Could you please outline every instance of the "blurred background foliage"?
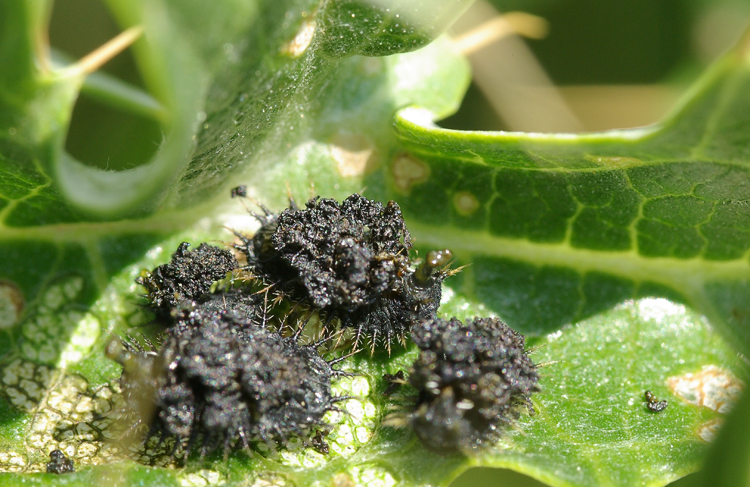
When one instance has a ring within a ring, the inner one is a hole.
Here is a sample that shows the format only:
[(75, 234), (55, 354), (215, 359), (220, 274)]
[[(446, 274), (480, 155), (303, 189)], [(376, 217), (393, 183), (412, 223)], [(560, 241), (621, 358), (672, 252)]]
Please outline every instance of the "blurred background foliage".
[[(536, 15), (547, 21), (547, 35), (541, 39), (529, 39), (525, 42), (579, 123), (578, 127), (560, 127), (574, 131), (590, 131), (646, 125), (659, 120), (703, 69), (735, 43), (750, 20), (750, 3), (746, 0), (612, 0), (604, 2), (597, 0), (491, 0), (493, 6), (501, 12), (521, 11)], [(541, 126), (515, 127), (494, 110), (488, 110), (488, 99), (475, 82), (467, 94), (461, 112), (442, 123), (445, 127), (478, 130), (544, 130), (544, 115), (537, 123)], [(513, 40), (504, 39), (486, 48), (498, 51), (513, 49)]]
[[(738, 39), (750, 20), (750, 1), (742, 0), (483, 0), (470, 9), (451, 31), (456, 37), (474, 29), (497, 12), (524, 12), (536, 16), (536, 39), (521, 40), (513, 35), (491, 42), (469, 55), (475, 74), (475, 79), (459, 112), (440, 123), (445, 127), (468, 130), (587, 131), (638, 126), (659, 121), (699, 73)], [(121, 170), (150, 160), (162, 139), (159, 122), (135, 114), (119, 111), (100, 103), (84, 92), (77, 102), (66, 144), (67, 151), (79, 160), (98, 167)], [(78, 59), (120, 32), (102, 0), (56, 0), (51, 20), (50, 44), (62, 54)], [(544, 485), (515, 472), (489, 469), (471, 469), (454, 482), (451, 487), (485, 487), (505, 485), (527, 487)], [(127, 51), (104, 66), (103, 71), (140, 88), (144, 87), (133, 58)], [(671, 485), (687, 484), (689, 477)]]
[[(750, 2), (745, 0), (517, 0), (484, 0), (475, 5), (453, 29), (454, 36), (477, 27), (477, 19), (486, 20), (490, 3), (498, 12), (525, 12), (539, 17), (546, 25), (539, 39), (504, 38), (488, 44), (470, 56), (477, 80), (470, 88), (460, 111), (440, 124), (446, 127), (468, 130), (589, 131), (642, 126), (659, 120), (703, 69), (735, 42), (750, 19)], [(109, 107), (84, 93), (76, 105), (66, 147), (75, 158), (94, 166), (116, 170), (126, 169), (149, 160), (161, 142), (162, 134), (157, 121)], [(53, 11), (50, 31), (51, 45), (63, 53), (78, 59), (120, 32), (102, 0), (56, 0)], [(136, 86), (144, 88), (133, 58), (127, 51), (104, 66), (103, 71)], [(514, 106), (501, 106), (492, 102), (493, 90), (498, 97), (506, 93)], [(557, 88), (551, 97), (538, 94), (553, 85)], [(526, 87), (528, 94), (520, 97), (512, 88)], [(546, 72), (547, 78), (541, 79), (533, 73), (540, 68)], [(529, 60), (537, 64), (527, 73)], [(514, 112), (522, 113), (520, 121)]]

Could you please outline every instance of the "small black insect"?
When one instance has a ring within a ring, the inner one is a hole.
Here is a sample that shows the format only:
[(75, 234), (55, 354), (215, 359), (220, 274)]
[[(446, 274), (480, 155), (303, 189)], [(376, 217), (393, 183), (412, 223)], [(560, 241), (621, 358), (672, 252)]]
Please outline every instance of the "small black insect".
[(52, 450), (49, 455), (51, 461), (47, 463), (46, 468), (47, 473), (62, 474), (75, 472), (73, 461), (66, 457), (64, 453), (60, 450)]
[(322, 431), (318, 431), (315, 436), (312, 437), (310, 441), (312, 447), (319, 453), (323, 455), (328, 455), (330, 451), (330, 447), (328, 443), (324, 439), (327, 433), (323, 433)]
[(232, 198), (239, 197), (246, 197), (247, 195), (247, 189), (245, 185), (239, 185), (231, 190), (231, 196)]
[(344, 374), (331, 367), (342, 359), (326, 361), (316, 351), (321, 342), (306, 346), (297, 344), (298, 336), (284, 337), (261, 326), (263, 311), (251, 312), (249, 320), (247, 308), (238, 312), (215, 305), (222, 299), (220, 294), (201, 304), (186, 304), (178, 307), (178, 325), (168, 329), (158, 350), (148, 351), (110, 345), (108, 355), (123, 365), (122, 383), (125, 400), (137, 418), (151, 426), (148, 437), (157, 436), (162, 440), (171, 438), (175, 439), (175, 449), (189, 452), (198, 444), (201, 456), (221, 448), (225, 453), (238, 446), (249, 448), (249, 441), (259, 438), (270, 444), (275, 441), (285, 442), (291, 436), (309, 437), (314, 430), (326, 426), (323, 419), (325, 412), (336, 409), (335, 404), (349, 398), (334, 396), (331, 391), (331, 379)]
[(225, 277), (227, 273), (240, 266), (230, 251), (202, 243), (195, 251), (189, 251), (190, 244), (184, 241), (178, 247), (169, 263), (159, 266), (152, 272), (136, 281), (146, 288), (151, 308), (161, 317), (168, 317), (172, 309), (180, 302), (195, 300), (208, 293), (213, 283)]
[(414, 270), (409, 254), (411, 237), (405, 225), (399, 206), (391, 200), (386, 206), (354, 193), (341, 203), (331, 199), (316, 198), (309, 200), (303, 210), (292, 202), (290, 207), (277, 216), (261, 206), (265, 215), (256, 215), (262, 226), (252, 238), (238, 235), (242, 243), (237, 249), (245, 254), (250, 269), (270, 285), (276, 286), (293, 300), (302, 301), (323, 314), (328, 321), (338, 319), (342, 326), (356, 329), (356, 344), (363, 337), (370, 338), (373, 348), (379, 341), (389, 347), (393, 339), (403, 340), (411, 325), (425, 319), (434, 318), (440, 301), (442, 281), (453, 272), (446, 269), (453, 255), (447, 250), (429, 253), (425, 262)]
[(650, 390), (646, 390), (644, 394), (645, 398), (647, 402), (647, 408), (653, 412), (658, 413), (666, 409), (668, 405), (668, 400), (659, 401)]
[(429, 320), (414, 326), (411, 331), (412, 338), (421, 351), (409, 374), (409, 383), (419, 391), (417, 402), (407, 421), (425, 446), (440, 453), (462, 452), (481, 447), (497, 439), (503, 426), (511, 423), (520, 416), (520, 408), (526, 408), (531, 415), (535, 412), (529, 396), (539, 390), (537, 368), (527, 355), (524, 337), (496, 318), (476, 318), (465, 323), (453, 318), (448, 321), (441, 319)]

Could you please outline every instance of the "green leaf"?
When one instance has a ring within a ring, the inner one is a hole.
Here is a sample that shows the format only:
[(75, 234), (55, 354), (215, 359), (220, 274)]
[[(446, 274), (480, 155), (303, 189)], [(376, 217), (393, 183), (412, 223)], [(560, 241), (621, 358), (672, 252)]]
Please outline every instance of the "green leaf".
[[(541, 369), (544, 390), (538, 397), (538, 413), (515, 439), (517, 451), (490, 455), (481, 462), (488, 466), (512, 466), (552, 485), (594, 486), (601, 485), (664, 485), (694, 471), (702, 462), (707, 445), (723, 416), (709, 406), (715, 404), (707, 397), (700, 405), (691, 403), (692, 393), (711, 395), (723, 393), (705, 385), (715, 376), (726, 378), (736, 394), (742, 385), (737, 376), (744, 372), (744, 364), (699, 315), (665, 299), (647, 298), (626, 302), (609, 311), (579, 323), (572, 329), (564, 329), (543, 339), (534, 358), (547, 365)], [(667, 409), (657, 414), (648, 409), (643, 395), (648, 389), (659, 399), (668, 401)]]
[(456, 13), (469, 6), (473, 2), (466, 0), (449, 0), (445, 1), (425, 0), (375, 0), (371, 1), (353, 0), (339, 0), (334, 8), (326, 9), (321, 21), (321, 28), (326, 34), (318, 48), (328, 55), (339, 57), (355, 54), (378, 56), (410, 51), (423, 47), (439, 35), (457, 18)]
[[(8, 66), (18, 61), (18, 74), (7, 73), (8, 84), (25, 75), (27, 97), (2, 110), (19, 115), (1, 123), (10, 146), (1, 152), (13, 155), (10, 164), (33, 158), (37, 170), (23, 175), (53, 179), (67, 204), (86, 215), (109, 218), (125, 215), (141, 215), (159, 208), (182, 208), (202, 202), (207, 194), (227, 186), (226, 179), (238, 172), (273, 164), (288, 146), (315, 136), (312, 118), (303, 115), (321, 111), (330, 80), (340, 75), (340, 57), (359, 52), (389, 54), (412, 50), (434, 39), (470, 1), (464, 0), (445, 1), (429, 24), (415, 26), (379, 9), (355, 1), (320, 5), (312, 0), (287, 0), (280, 2), (225, 1), (220, 8), (204, 2), (108, 0), (108, 4), (123, 26), (141, 25), (144, 37), (133, 46), (147, 88), (164, 108), (158, 112), (165, 137), (153, 161), (126, 171), (106, 171), (82, 164), (63, 152), (64, 138), (77, 93), (84, 77), (74, 66), (40, 71), (33, 66), (34, 41), (43, 27), (38, 2), (14, 0), (4, 7), (4, 19), (30, 18), (27, 24), (20, 22), (6, 34), (9, 48), (23, 41), (23, 48), (5, 50), (0, 62)], [(7, 221), (14, 226), (27, 225), (40, 216), (28, 207), (29, 215), (10, 214)], [(347, 17), (346, 29), (363, 30), (364, 35), (341, 37), (336, 19)], [(23, 127), (25, 119), (55, 122), (41, 126)], [(408, 13), (428, 11), (428, 5), (415, 5)], [(62, 214), (57, 221), (77, 221), (80, 217)], [(136, 105), (143, 96), (132, 93)], [(21, 94), (10, 84), (7, 92)]]
[[(26, 19), (1, 32), (0, 61), (19, 61), (0, 75), (0, 210), (0, 382), (0, 482), (11, 485), (111, 482), (126, 485), (264, 485), (446, 485), (472, 465), (511, 468), (555, 486), (660, 485), (698, 469), (728, 404), (736, 399), (746, 367), (728, 343), (745, 349), (748, 293), (747, 154), (747, 55), (740, 48), (718, 64), (663, 126), (635, 131), (582, 135), (460, 133), (440, 129), (428, 123), (456, 109), (468, 82), (467, 64), (443, 38), (416, 52), (383, 57), (359, 56), (407, 51), (429, 42), (446, 22), (440, 9), (423, 24), (391, 15), (382, 4), (370, 8), (354, 2), (229, 2), (220, 6), (201, 2), (108, 0), (123, 25), (143, 24), (146, 34), (135, 48), (149, 96), (114, 82), (89, 85), (69, 68), (40, 72), (34, 57), (46, 13), (34, 2), (11, 1), (0, 5), (0, 18)], [(134, 281), (140, 272), (167, 261), (180, 242), (231, 241), (227, 227), (251, 232), (254, 223), (240, 203), (229, 199), (228, 187), (245, 182), (251, 195), (278, 210), (286, 204), (287, 184), (297, 200), (305, 200), (314, 182), (316, 194), (339, 198), (365, 187), (370, 198), (398, 200), (421, 250), (449, 247), (467, 267), (448, 281), (440, 314), (465, 318), (495, 313), (529, 335), (535, 361), (541, 363), (542, 391), (532, 398), (538, 414), (521, 418), (494, 449), (469, 456), (438, 456), (426, 450), (407, 429), (382, 425), (385, 416), (411, 403), (408, 387), (387, 398), (382, 374), (408, 368), (418, 353), (413, 347), (348, 358), (341, 367), (362, 374), (336, 383), (338, 393), (357, 396), (345, 405), (350, 415), (332, 416), (331, 453), (327, 458), (294, 442), (276, 454), (257, 450), (190, 462), (186, 468), (163, 467), (170, 460), (163, 449), (144, 450), (135, 444), (128, 460), (112, 411), (117, 411), (119, 367), (102, 354), (109, 336), (147, 323)], [(165, 139), (154, 161), (132, 171), (107, 173), (73, 162), (61, 149), (77, 90), (97, 88), (106, 100), (163, 116)], [(59, 477), (40, 473), (52, 448), (62, 448), (76, 461), (77, 473)], [(647, 388), (670, 405), (661, 413), (650, 412), (642, 395)], [(464, 2), (445, 2), (457, 12)]]
[(448, 245), (463, 262), (472, 262), (460, 290), (484, 303), (522, 331), (537, 334), (549, 332), (566, 323), (575, 322), (631, 297), (661, 295), (691, 304), (744, 351), (750, 350), (750, 277), (749, 255), (750, 247), (750, 170), (747, 157), (750, 145), (746, 128), (750, 121), (746, 93), (750, 92), (750, 59), (745, 42), (713, 67), (674, 114), (660, 125), (646, 128), (582, 135), (463, 132), (441, 129), (430, 123), (433, 117), (428, 110), (410, 108), (400, 111), (395, 122), (399, 141), (407, 154), (393, 163), (389, 196), (403, 201), (402, 208), (412, 222), (413, 233), (426, 245)]

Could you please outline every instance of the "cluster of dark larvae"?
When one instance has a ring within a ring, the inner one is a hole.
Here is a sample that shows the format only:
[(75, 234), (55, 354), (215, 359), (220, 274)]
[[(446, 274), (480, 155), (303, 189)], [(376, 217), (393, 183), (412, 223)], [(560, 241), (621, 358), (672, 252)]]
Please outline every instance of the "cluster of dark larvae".
[[(355, 194), (342, 201), (314, 198), (301, 209), (294, 204), (277, 215), (262, 207), (263, 215), (255, 215), (262, 226), (252, 237), (237, 233), (238, 241), (232, 250), (203, 244), (191, 251), (186, 243), (181, 244), (170, 261), (138, 279), (147, 291), (148, 304), (161, 328), (156, 346), (148, 340), (145, 347), (132, 339), (112, 342), (106, 352), (123, 365), (122, 384), (125, 400), (150, 428), (148, 436), (174, 440), (175, 450), (207, 452), (245, 447), (258, 438), (273, 446), (294, 436), (326, 453), (324, 415), (348, 398), (333, 395), (330, 382), (345, 373), (332, 367), (349, 355), (326, 361), (319, 352), (324, 347), (351, 345), (354, 354), (362, 344), (387, 350), (410, 335), (421, 351), (409, 374), (409, 383), (419, 392), (405, 420), (429, 448), (445, 453), (467, 451), (495, 440), (502, 425), (516, 419), (522, 406), (533, 412), (529, 397), (537, 388), (538, 374), (526, 351), (523, 337), (495, 318), (477, 319), (464, 324), (454, 318), (447, 322), (437, 317), (443, 280), (456, 271), (448, 269), (452, 254), (447, 250), (429, 252), (422, 262), (410, 257), (411, 238), (395, 201), (384, 205)], [(301, 333), (314, 315), (322, 325), (321, 339), (302, 345)]]

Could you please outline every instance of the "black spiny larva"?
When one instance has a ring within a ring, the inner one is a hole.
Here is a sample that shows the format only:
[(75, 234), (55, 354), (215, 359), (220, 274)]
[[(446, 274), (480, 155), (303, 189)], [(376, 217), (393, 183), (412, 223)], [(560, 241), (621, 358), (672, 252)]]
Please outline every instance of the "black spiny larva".
[(647, 408), (653, 412), (658, 413), (666, 409), (668, 405), (668, 401), (666, 400), (659, 401), (655, 396), (650, 390), (645, 390), (644, 396), (647, 402)]
[(428, 320), (412, 327), (412, 338), (421, 351), (409, 374), (409, 383), (420, 392), (414, 410), (408, 417), (408, 423), (426, 447), (441, 453), (465, 452), (491, 443), (498, 438), (503, 426), (518, 418), (520, 409), (524, 407), (533, 415), (534, 411), (529, 395), (538, 390), (538, 374), (535, 366), (526, 353), (524, 337), (496, 318), (476, 318), (465, 323), (453, 318), (448, 321), (441, 319)]
[(159, 266), (147, 275), (139, 278), (137, 282), (146, 288), (151, 308), (161, 317), (166, 317), (179, 302), (187, 300), (195, 300), (208, 293), (213, 283), (225, 277), (227, 273), (240, 266), (230, 251), (202, 243), (197, 249), (190, 251), (190, 243), (184, 242), (178, 246), (169, 263)]
[(49, 452), (50, 462), (47, 463), (46, 468), (47, 473), (62, 474), (75, 472), (73, 461), (66, 457), (62, 451), (57, 449)]
[(384, 205), (354, 193), (341, 203), (331, 199), (312, 198), (302, 210), (292, 201), (290, 207), (277, 216), (263, 207), (264, 216), (257, 216), (262, 226), (252, 239), (239, 235), (242, 242), (238, 249), (246, 255), (249, 268), (267, 283), (276, 286), (294, 300), (304, 301), (311, 307), (321, 311), (328, 321), (338, 318), (342, 326), (356, 329), (356, 343), (364, 336), (371, 340), (373, 348), (378, 341), (388, 345), (396, 338), (402, 340), (412, 324), (434, 317), (440, 302), (442, 281), (453, 272), (446, 269), (453, 255), (447, 250), (429, 253), (425, 262), (414, 270), (410, 259), (411, 237), (406, 227), (398, 204), (392, 201)]
[(175, 450), (191, 451), (197, 445), (202, 456), (219, 448), (226, 452), (238, 446), (248, 448), (251, 440), (259, 438), (270, 444), (274, 441), (285, 441), (292, 436), (311, 438), (315, 431), (326, 426), (323, 417), (326, 412), (336, 409), (335, 403), (349, 398), (334, 396), (331, 391), (331, 379), (343, 374), (331, 367), (341, 359), (326, 362), (316, 351), (321, 342), (306, 346), (298, 345), (297, 336), (284, 337), (267, 329), (231, 310), (216, 310), (214, 300), (207, 300), (208, 307), (185, 305), (181, 306), (183, 326), (176, 326), (168, 330), (159, 349), (147, 351), (110, 346), (108, 354), (123, 365), (123, 391), (126, 402), (151, 428), (148, 436), (175, 439)]

